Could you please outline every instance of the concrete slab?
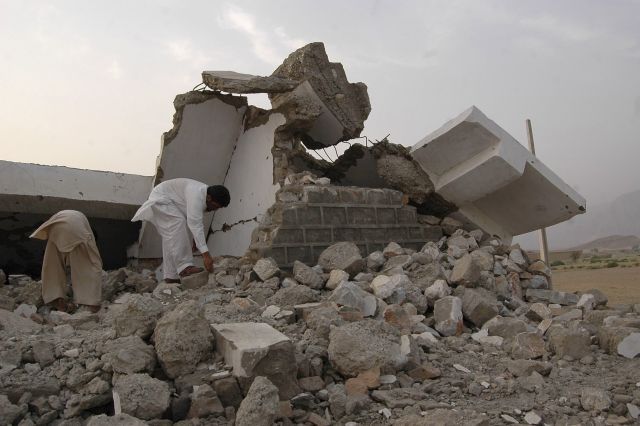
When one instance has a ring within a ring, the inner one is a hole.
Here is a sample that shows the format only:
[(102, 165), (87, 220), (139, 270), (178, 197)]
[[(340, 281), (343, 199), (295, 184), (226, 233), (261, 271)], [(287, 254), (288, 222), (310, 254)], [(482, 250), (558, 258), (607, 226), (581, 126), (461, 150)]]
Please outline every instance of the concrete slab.
[(243, 387), (248, 387), (255, 376), (265, 376), (278, 387), (281, 399), (289, 399), (299, 393), (296, 377), (297, 368), (293, 344), (288, 337), (264, 323), (230, 323), (226, 324), (212, 324), (216, 342), (216, 349), (224, 358), (226, 363), (233, 367), (233, 375), (240, 379), (248, 380), (239, 380)]
[(239, 73), (232, 71), (205, 71), (202, 73), (203, 83), (213, 90), (218, 90), (233, 93), (247, 94), (252, 93), (279, 93), (289, 91), (293, 89), (298, 85), (297, 81), (275, 76), (269, 76), (265, 77)]
[(513, 137), (473, 106), (413, 146), (411, 154), (429, 175), (438, 194), (459, 206), (459, 212), (464, 219), (508, 242), (514, 236), (559, 223), (586, 211), (586, 200), (576, 192)]

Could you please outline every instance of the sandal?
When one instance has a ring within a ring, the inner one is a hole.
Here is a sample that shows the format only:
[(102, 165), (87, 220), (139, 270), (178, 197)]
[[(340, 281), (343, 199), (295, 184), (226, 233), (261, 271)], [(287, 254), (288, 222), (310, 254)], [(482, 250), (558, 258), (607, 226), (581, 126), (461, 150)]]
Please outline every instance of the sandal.
[(202, 272), (205, 270), (202, 268), (191, 265), (186, 268), (181, 272), (179, 273), (180, 277), (185, 277)]

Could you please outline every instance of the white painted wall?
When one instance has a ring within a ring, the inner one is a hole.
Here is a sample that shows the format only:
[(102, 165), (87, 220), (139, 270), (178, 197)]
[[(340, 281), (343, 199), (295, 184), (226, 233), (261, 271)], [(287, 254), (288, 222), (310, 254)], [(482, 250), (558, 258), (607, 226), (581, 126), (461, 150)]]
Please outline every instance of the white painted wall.
[(513, 236), (559, 223), (583, 212), (586, 207), (586, 200), (575, 191), (509, 134), (475, 107), (471, 107), (416, 144), (410, 152), (429, 175), (433, 182), (437, 193), (459, 206), (461, 214), (471, 222), (491, 233), (509, 241)]
[(80, 209), (88, 216), (99, 218), (122, 219), (130, 218), (135, 211), (147, 198), (151, 187), (152, 177), (63, 167), (4, 161), (0, 161), (0, 211), (51, 214), (63, 209)]
[[(274, 141), (274, 133), (277, 127), (285, 123), (284, 115), (272, 112), (267, 123), (263, 125), (249, 129), (241, 134), (232, 157), (228, 175), (223, 183), (230, 190), (231, 200), (229, 207), (217, 211), (214, 216), (212, 227), (213, 231), (220, 230), (225, 223), (230, 224), (246, 219), (257, 217), (259, 222), (269, 207), (275, 203), (275, 194), (280, 185), (273, 183), (273, 159), (271, 151)], [(251, 241), (251, 234), (258, 223), (252, 222), (235, 226), (227, 232), (217, 231), (209, 237), (208, 244), (212, 255), (231, 255), (240, 256), (244, 254)]]
[[(234, 149), (242, 128), (242, 123), (246, 107), (236, 107), (216, 98), (194, 104), (187, 104), (184, 108), (178, 134), (167, 144), (161, 143), (162, 148), (157, 162), (162, 171), (162, 181), (181, 177), (194, 179), (209, 185), (222, 184), (228, 169)], [(140, 238), (137, 250), (130, 251), (130, 255), (142, 258), (157, 258), (162, 257), (161, 239), (152, 224), (144, 223), (140, 233)], [(205, 214), (204, 227), (208, 230), (213, 214)]]

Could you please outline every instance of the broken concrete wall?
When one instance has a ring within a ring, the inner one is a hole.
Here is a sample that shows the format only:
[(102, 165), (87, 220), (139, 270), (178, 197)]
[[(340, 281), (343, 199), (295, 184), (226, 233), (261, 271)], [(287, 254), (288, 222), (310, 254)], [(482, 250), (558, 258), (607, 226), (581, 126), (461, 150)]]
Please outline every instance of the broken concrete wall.
[(272, 150), (275, 130), (284, 123), (286, 118), (281, 114), (273, 113), (268, 115), (265, 123), (248, 128), (240, 135), (234, 149), (224, 184), (229, 190), (231, 194), (231, 202), (227, 208), (219, 210), (215, 213), (208, 242), (212, 255), (233, 255), (240, 256), (244, 254), (251, 240), (251, 234), (268, 209), (274, 202), (279, 185), (273, 182), (273, 159)]
[[(228, 170), (232, 155), (242, 128), (242, 124), (247, 105), (246, 98), (211, 92), (189, 92), (177, 96), (174, 102), (176, 112), (173, 119), (174, 127), (162, 137), (161, 151), (158, 157), (156, 174), (154, 178), (154, 186), (165, 180), (176, 178), (191, 178), (210, 185), (223, 183)], [(129, 253), (139, 258), (162, 258), (162, 249), (161, 240), (153, 225), (145, 222), (142, 226), (137, 253)], [(209, 228), (214, 214), (205, 214), (204, 221), (205, 230)]]
[(126, 248), (136, 241), (140, 225), (131, 223), (130, 219), (142, 202), (147, 198), (152, 177), (60, 167), (0, 161), (0, 268), (10, 273), (27, 273), (33, 276), (39, 276), (45, 243), (39, 240), (32, 240), (27, 237), (42, 223), (59, 210), (71, 209), (83, 212), (98, 235), (98, 245), (105, 268), (116, 268), (126, 265)]

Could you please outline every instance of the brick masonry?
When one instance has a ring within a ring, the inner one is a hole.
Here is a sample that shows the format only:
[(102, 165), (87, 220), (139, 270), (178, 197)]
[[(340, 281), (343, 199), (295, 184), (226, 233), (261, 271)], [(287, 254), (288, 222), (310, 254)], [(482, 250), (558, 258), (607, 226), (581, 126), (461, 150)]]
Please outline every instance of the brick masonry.
[(427, 225), (419, 223), (415, 207), (402, 205), (402, 192), (392, 190), (351, 187), (306, 185), (286, 187), (279, 193), (278, 202), (272, 209), (272, 213), (254, 233), (250, 250), (256, 251), (261, 256), (272, 256), (281, 267), (290, 267), (296, 259), (313, 266), (322, 251), (332, 244), (343, 241), (352, 241), (359, 246), (364, 257), (375, 250), (381, 250), (390, 242), (395, 242), (404, 247), (419, 250), (427, 241), (436, 241), (442, 237), (442, 229), (438, 226)]

